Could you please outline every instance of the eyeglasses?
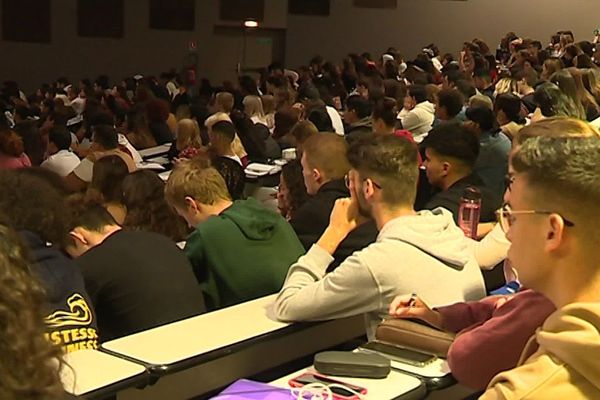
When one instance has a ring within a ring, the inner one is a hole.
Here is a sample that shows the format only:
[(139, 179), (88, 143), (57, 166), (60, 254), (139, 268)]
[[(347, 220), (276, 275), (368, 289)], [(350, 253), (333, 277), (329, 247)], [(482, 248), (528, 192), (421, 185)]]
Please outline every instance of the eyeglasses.
[(521, 210), (515, 211), (511, 209), (510, 205), (506, 204), (500, 209), (496, 212), (500, 225), (504, 233), (507, 233), (510, 228), (514, 223), (515, 219), (514, 216), (517, 215), (550, 215), (554, 214), (559, 216), (563, 219), (565, 226), (570, 227), (574, 227), (575, 225), (573, 222), (568, 220), (561, 215), (555, 212), (550, 211), (528, 210)]
[[(381, 190), (383, 188), (379, 184), (370, 178), (364, 178), (363, 181), (365, 181), (369, 179), (375, 187)], [(350, 181), (349, 174), (346, 174), (344, 177), (344, 181), (347, 188), (349, 189), (350, 187)]]

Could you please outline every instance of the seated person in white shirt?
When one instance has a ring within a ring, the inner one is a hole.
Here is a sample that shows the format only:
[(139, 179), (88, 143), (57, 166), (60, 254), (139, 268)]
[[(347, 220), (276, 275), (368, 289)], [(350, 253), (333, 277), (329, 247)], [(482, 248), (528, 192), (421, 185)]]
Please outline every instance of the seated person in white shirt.
[(420, 85), (412, 85), (409, 89), (404, 100), (404, 107), (397, 117), (401, 122), (402, 128), (411, 132), (416, 142), (419, 144), (432, 128), (435, 117), (435, 105), (427, 100), (427, 92), (424, 86)]
[[(443, 209), (416, 213), (413, 208), (418, 176), (417, 147), (405, 139), (389, 135), (379, 135), (365, 138), (353, 144), (348, 153), (351, 169), (347, 177), (351, 198), (338, 199), (331, 214), (329, 225), (315, 245), (291, 267), (275, 304), (276, 317), (285, 321), (324, 320), (366, 313), (367, 334), (372, 337), (375, 327), (387, 313), (387, 308), (396, 294), (422, 293), (432, 303), (441, 305), (459, 301), (479, 299), (485, 295), (482, 275), (462, 232), (455, 224), (451, 214)], [(350, 256), (333, 272), (326, 274), (327, 267), (333, 260), (332, 255), (344, 238), (367, 218), (373, 218), (379, 231), (376, 242)]]
[(79, 157), (70, 151), (71, 139), (71, 135), (67, 128), (63, 126), (54, 126), (49, 133), (48, 151), (50, 155), (41, 165), (41, 167), (52, 171), (62, 177), (66, 177), (68, 175), (79, 165), (80, 161)]
[(74, 170), (65, 177), (65, 182), (67, 186), (71, 191), (75, 192), (84, 190), (92, 180), (93, 172), (93, 164), (98, 159), (108, 155), (115, 155), (121, 157), (127, 166), (130, 172), (136, 171), (136, 166), (131, 155), (120, 149), (118, 141), (118, 135), (114, 126), (104, 125), (97, 125), (92, 127), (92, 139), (91, 152), (79, 164)]

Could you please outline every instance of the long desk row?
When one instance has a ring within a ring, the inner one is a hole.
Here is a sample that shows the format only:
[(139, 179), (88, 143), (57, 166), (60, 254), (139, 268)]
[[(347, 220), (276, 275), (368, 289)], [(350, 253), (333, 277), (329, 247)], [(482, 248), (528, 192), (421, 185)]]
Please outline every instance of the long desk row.
[[(187, 398), (203, 394), (220, 388), (238, 379), (252, 375), (362, 336), (364, 332), (364, 323), (361, 317), (314, 323), (289, 324), (276, 321), (272, 312), (273, 295), (170, 324), (104, 343), (99, 351), (76, 352), (67, 355), (66, 360), (69, 367), (63, 369), (63, 379), (68, 392), (88, 398), (102, 398), (108, 395), (117, 395), (117, 399), (142, 399)], [(142, 391), (136, 388), (147, 385)]]
[[(67, 354), (65, 358), (67, 366), (62, 370), (63, 382), (68, 393), (88, 399), (103, 399), (111, 395), (118, 399), (186, 399), (211, 393), (239, 379), (249, 377), (364, 336), (364, 322), (361, 316), (325, 322), (292, 324), (282, 323), (273, 318), (272, 306), (275, 296), (273, 295), (170, 324), (104, 343), (99, 351), (87, 350)], [(393, 362), (393, 372), (386, 380), (353, 380), (349, 382), (369, 387), (372, 399), (408, 399), (423, 398), (427, 389), (438, 389), (452, 383), (446, 361), (439, 360), (423, 369)], [(278, 386), (286, 387), (289, 376), (273, 382)]]

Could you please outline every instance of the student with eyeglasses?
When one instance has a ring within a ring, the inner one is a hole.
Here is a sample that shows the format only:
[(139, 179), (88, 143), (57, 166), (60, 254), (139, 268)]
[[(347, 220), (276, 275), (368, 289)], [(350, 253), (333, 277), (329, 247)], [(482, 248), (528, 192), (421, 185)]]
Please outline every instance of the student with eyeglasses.
[[(354, 142), (347, 153), (351, 168), (347, 175), (350, 197), (337, 200), (329, 218), (329, 224), (315, 244), (292, 265), (275, 304), (276, 318), (287, 321), (325, 320), (362, 314), (366, 314), (368, 336), (373, 337), (375, 327), (387, 313), (389, 304), (396, 295), (407, 294), (417, 291), (432, 304), (443, 305), (460, 301), (480, 299), (484, 294), (483, 278), (470, 250), (465, 244), (464, 234), (455, 224), (451, 213), (444, 209), (417, 212), (413, 210), (418, 174), (417, 146), (408, 140), (391, 135), (374, 135)], [(349, 256), (331, 274), (326, 272), (340, 243), (354, 230), (368, 219), (373, 219), (379, 232), (375, 242)]]
[[(453, 376), (461, 383), (474, 389), (483, 390), (497, 373), (514, 368), (521, 357), (521, 353), (528, 340), (556, 308), (548, 298), (526, 282), (521, 282), (525, 286), (513, 296), (492, 296), (478, 302), (458, 303), (450, 306), (431, 309), (419, 298), (413, 307), (405, 307), (408, 299), (404, 297), (397, 297), (390, 307), (390, 313), (393, 317), (422, 319), (438, 327), (458, 334), (448, 353), (448, 360)], [(469, 241), (474, 244), (475, 255), (479, 263), (486, 262), (490, 265), (496, 265), (506, 257), (511, 244), (504, 234), (523, 217), (525, 219), (556, 216), (556, 211), (546, 207), (527, 209), (516, 209), (511, 201), (514, 183), (517, 179), (517, 172), (511, 163), (507, 180), (506, 203), (498, 212), (499, 222), (490, 234), (480, 242)], [(598, 131), (583, 121), (561, 117), (548, 119), (531, 125), (521, 130), (513, 143), (512, 156), (518, 155), (522, 144), (537, 137), (562, 138), (577, 137), (600, 138)], [(561, 218), (566, 229), (576, 229), (575, 222), (565, 213)], [(517, 276), (520, 271), (518, 262), (513, 269), (505, 270), (506, 275)], [(528, 243), (529, 238), (522, 238), (522, 242)]]
[(527, 343), (517, 367), (494, 377), (481, 399), (529, 398), (544, 399), (555, 397), (574, 399), (591, 399), (600, 397), (600, 304), (599, 288), (600, 284), (600, 255), (596, 249), (600, 240), (600, 228), (597, 223), (597, 205), (600, 201), (600, 137), (540, 137), (526, 140), (513, 156), (512, 162), (515, 172), (515, 180), (511, 189), (509, 204), (501, 213), (510, 243), (509, 258), (515, 263), (522, 284), (547, 296), (558, 310), (548, 317), (541, 328)]

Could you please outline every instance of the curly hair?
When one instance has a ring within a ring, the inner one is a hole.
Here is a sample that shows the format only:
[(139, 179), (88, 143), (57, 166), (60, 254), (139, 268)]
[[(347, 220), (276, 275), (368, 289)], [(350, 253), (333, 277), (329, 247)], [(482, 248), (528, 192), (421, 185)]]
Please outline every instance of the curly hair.
[(126, 207), (128, 211), (123, 226), (124, 228), (132, 230), (141, 230), (154, 232), (162, 234), (177, 242), (185, 239), (187, 233), (185, 221), (180, 217), (176, 215), (166, 202), (164, 192), (165, 188), (165, 184), (156, 173), (148, 170), (139, 170), (125, 177), (122, 185), (123, 197), (123, 203)]
[(61, 358), (61, 349), (44, 339), (45, 327), (42, 311), (45, 300), (45, 294), (40, 284), (31, 273), (24, 250), (16, 234), (0, 221), (0, 289), (0, 333), (3, 338), (0, 342), (0, 377), (0, 398), (10, 400), (25, 399), (29, 400), (62, 398), (64, 392), (59, 378), (60, 370), (64, 364)]
[(45, 241), (55, 244), (61, 244), (67, 234), (66, 227), (65, 205), (66, 195), (63, 188), (58, 186), (58, 180), (52, 179), (49, 174), (35, 172), (30, 169), (22, 169), (18, 170), (8, 170), (0, 171), (0, 187), (4, 188), (0, 197), (0, 212), (7, 216), (13, 228), (17, 230), (25, 230), (36, 234)]
[(308, 199), (308, 195), (304, 181), (302, 170), (302, 166), (299, 160), (293, 160), (282, 167), (281, 176), (289, 191), (289, 210), (293, 217), (294, 212), (300, 208)]
[(12, 130), (5, 130), (0, 132), (0, 152), (13, 157), (19, 157), (25, 151), (23, 139), (14, 131)]

